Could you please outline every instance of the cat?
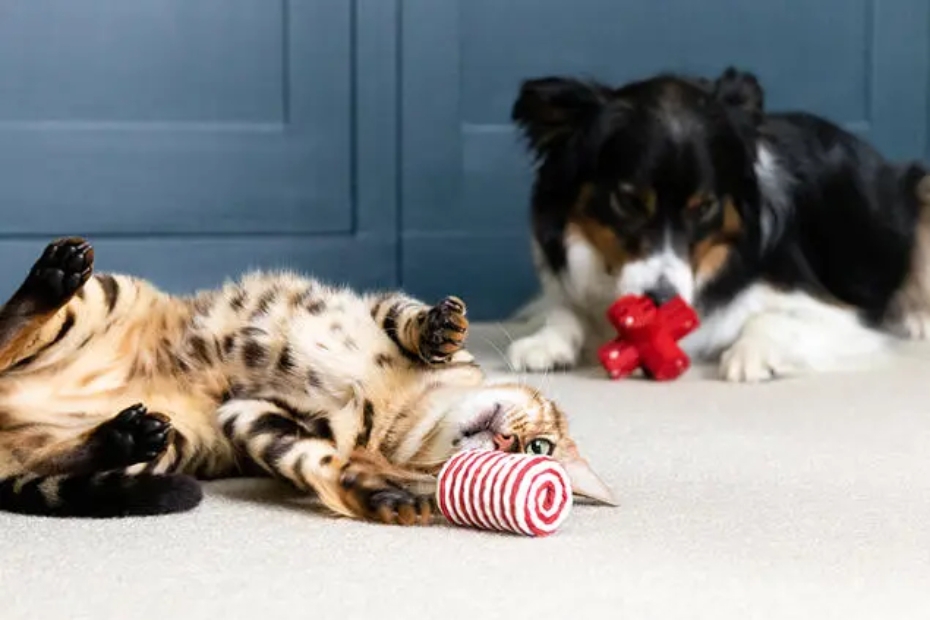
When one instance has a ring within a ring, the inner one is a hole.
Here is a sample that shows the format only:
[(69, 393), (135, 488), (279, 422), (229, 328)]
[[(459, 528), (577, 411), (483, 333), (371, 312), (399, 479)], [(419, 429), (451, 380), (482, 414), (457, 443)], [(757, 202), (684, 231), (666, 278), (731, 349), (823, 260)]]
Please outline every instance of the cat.
[(464, 302), (451, 296), (431, 307), (398, 292), (362, 295), (287, 272), (252, 272), (219, 288), (181, 297), (166, 294), (145, 280), (123, 275), (93, 273), (94, 250), (84, 238), (63, 238), (50, 243), (0, 313), (0, 510), (53, 516), (112, 517), (174, 513), (193, 509), (203, 498), (198, 480), (262, 473), (316, 496), (335, 515), (401, 525), (431, 523), (436, 474), (444, 462), (458, 450), (474, 448), (550, 455), (566, 466), (575, 494), (613, 504), (612, 494), (583, 458), (569, 433), (565, 413), (536, 390), (518, 383), (491, 384), (464, 346), (468, 327)]

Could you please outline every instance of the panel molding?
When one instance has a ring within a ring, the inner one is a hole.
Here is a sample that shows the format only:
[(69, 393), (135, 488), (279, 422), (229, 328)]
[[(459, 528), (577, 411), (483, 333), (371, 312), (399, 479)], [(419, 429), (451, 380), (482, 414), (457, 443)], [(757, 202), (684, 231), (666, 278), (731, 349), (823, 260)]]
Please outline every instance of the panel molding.
[[(162, 234), (223, 233), (352, 233), (361, 217), (355, 210), (353, 90), (355, 50), (354, 18), (358, 10), (357, 1), (281, 0), (272, 6), (281, 19), (280, 32), (257, 36), (275, 36), (275, 40), (262, 42), (263, 50), (274, 44), (281, 47), (281, 109), (272, 122), (148, 121), (71, 121), (7, 122), (0, 124), (0, 166), (9, 178), (0, 187), (0, 200), (17, 211), (4, 222), (6, 233), (78, 231), (108, 234), (151, 232)], [(152, 50), (152, 54), (164, 54), (173, 62), (184, 61), (168, 46)], [(182, 88), (180, 84), (168, 83), (154, 87), (163, 89)], [(99, 88), (103, 85), (76, 83), (75, 88)], [(219, 38), (226, 36), (220, 27), (210, 34)], [(266, 83), (273, 76), (256, 75)]]
[(354, 0), (353, 91), (353, 166), (355, 182), (353, 188), (357, 216), (356, 229), (398, 238), (400, 229), (400, 96), (400, 38), (401, 0)]
[(402, 196), (401, 215), (404, 232), (419, 228), (418, 215), (433, 209), (454, 209), (459, 205), (462, 191), (460, 174), (450, 178), (449, 170), (462, 170), (460, 95), (461, 88), (458, 3), (454, 0), (405, 0), (402, 15), (401, 87), (403, 95), (401, 129), (403, 133), (401, 185)]
[[(44, 161), (51, 150), (70, 159), (88, 151), (119, 160), (141, 149), (190, 161), (192, 179), (204, 172), (196, 157), (216, 152), (235, 163), (290, 149), (290, 171), (271, 168), (262, 174), (299, 173), (311, 178), (328, 173), (306, 156), (321, 145), (319, 134), (328, 134), (346, 144), (325, 155), (346, 169), (328, 176), (333, 183), (344, 183), (345, 193), (338, 201), (312, 201), (299, 217), (309, 226), (273, 222), (269, 210), (258, 208), (259, 226), (224, 226), (223, 218), (236, 214), (220, 205), (212, 210), (191, 209), (183, 217), (203, 220), (192, 230), (181, 221), (171, 228), (128, 225), (94, 227), (80, 216), (87, 212), (81, 197), (54, 210), (71, 209), (65, 218), (47, 213), (34, 219), (31, 226), (4, 226), (0, 233), (0, 283), (12, 291), (51, 236), (85, 234), (97, 248), (99, 269), (127, 272), (150, 278), (170, 292), (184, 292), (218, 283), (250, 268), (288, 268), (310, 273), (336, 283), (365, 289), (393, 287), (399, 283), (398, 158), (398, 64), (399, 0), (287, 0), (286, 26), (298, 29), (281, 41), (298, 62), (288, 62), (288, 104), (285, 123), (166, 123), (80, 122), (0, 123), (3, 142), (12, 137)], [(0, 147), (0, 168), (6, 177), (38, 169), (21, 163), (19, 173), (4, 164), (22, 151)], [(246, 182), (232, 169), (204, 182), (224, 179), (233, 185)], [(120, 219), (121, 210), (98, 205), (97, 217)], [(106, 175), (105, 166), (87, 165), (88, 174)], [(145, 205), (131, 204), (135, 218), (145, 217)], [(287, 190), (282, 184), (268, 186)], [(328, 101), (319, 101), (321, 91)]]

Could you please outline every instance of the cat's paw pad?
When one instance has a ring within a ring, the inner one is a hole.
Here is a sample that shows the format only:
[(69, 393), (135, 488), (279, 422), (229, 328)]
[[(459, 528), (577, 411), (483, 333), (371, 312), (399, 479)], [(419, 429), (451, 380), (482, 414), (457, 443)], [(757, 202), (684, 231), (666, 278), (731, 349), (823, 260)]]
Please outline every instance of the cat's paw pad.
[(343, 473), (340, 479), (340, 484), (347, 494), (346, 501), (354, 513), (365, 519), (386, 524), (408, 525), (427, 524), (431, 521), (433, 511), (433, 501), (431, 496), (414, 494), (398, 484), (378, 475), (361, 471), (349, 466)]
[(467, 335), (469, 322), (466, 317), (466, 307), (463, 301), (456, 297), (450, 296), (440, 301), (425, 314), (421, 331), (420, 344), (420, 355), (423, 360), (429, 363), (441, 363), (447, 361), (458, 351), (462, 349)]
[(47, 246), (42, 255), (33, 266), (24, 284), (23, 292), (45, 309), (53, 309), (65, 304), (90, 278), (93, 268), (94, 252), (92, 246), (83, 238), (65, 238), (53, 242)]
[(120, 467), (149, 462), (161, 455), (167, 448), (172, 427), (168, 418), (161, 414), (149, 412), (143, 404), (136, 404), (120, 412), (116, 417), (100, 426), (95, 434), (101, 453), (101, 460), (111, 467)]
[(508, 360), (512, 370), (519, 372), (538, 372), (561, 371), (569, 370), (577, 364), (579, 352), (566, 338), (550, 330), (543, 330), (535, 334), (519, 339), (512, 343), (508, 350)]

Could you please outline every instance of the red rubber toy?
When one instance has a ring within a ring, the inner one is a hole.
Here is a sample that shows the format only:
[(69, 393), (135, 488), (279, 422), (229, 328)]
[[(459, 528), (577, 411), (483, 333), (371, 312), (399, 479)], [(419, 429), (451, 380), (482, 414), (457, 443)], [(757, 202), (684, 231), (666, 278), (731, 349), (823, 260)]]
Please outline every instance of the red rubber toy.
[(642, 368), (646, 376), (658, 381), (674, 380), (690, 368), (690, 359), (676, 343), (699, 326), (698, 314), (678, 295), (658, 308), (652, 300), (645, 296), (627, 295), (614, 302), (607, 312), (607, 318), (618, 333), (618, 338), (600, 347), (599, 352), (600, 360), (611, 379), (623, 378)]

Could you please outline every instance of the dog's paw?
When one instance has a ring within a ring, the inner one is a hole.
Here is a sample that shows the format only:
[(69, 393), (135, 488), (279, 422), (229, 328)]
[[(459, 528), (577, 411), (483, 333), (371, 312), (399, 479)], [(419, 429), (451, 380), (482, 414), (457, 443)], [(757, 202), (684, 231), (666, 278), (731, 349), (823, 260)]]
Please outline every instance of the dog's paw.
[(577, 364), (580, 351), (570, 341), (554, 330), (544, 329), (534, 334), (515, 341), (511, 345), (508, 350), (508, 359), (513, 371), (534, 372), (559, 371), (569, 370)]
[(900, 321), (895, 330), (899, 335), (905, 338), (915, 340), (923, 340), (930, 339), (930, 312), (920, 311), (914, 311), (906, 314)]
[(754, 383), (767, 381), (795, 374), (800, 370), (785, 354), (781, 347), (773, 340), (758, 336), (744, 336), (738, 340), (727, 350), (721, 356), (719, 372), (721, 377), (729, 382)]

